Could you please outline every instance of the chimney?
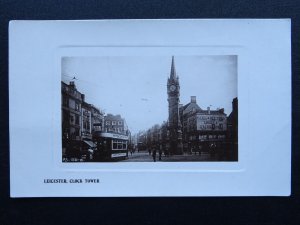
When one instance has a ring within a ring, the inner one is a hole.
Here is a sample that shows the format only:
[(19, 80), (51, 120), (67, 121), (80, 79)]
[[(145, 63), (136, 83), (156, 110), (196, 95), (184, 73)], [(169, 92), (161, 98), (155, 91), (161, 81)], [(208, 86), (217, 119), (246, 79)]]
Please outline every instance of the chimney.
[(70, 82), (69, 86), (74, 89), (76, 88), (75, 83), (74, 81), (70, 81)]
[(210, 107), (207, 107), (208, 114), (210, 114)]
[(191, 103), (196, 103), (196, 96), (191, 96)]
[(82, 101), (84, 102), (85, 100), (85, 94), (81, 94)]

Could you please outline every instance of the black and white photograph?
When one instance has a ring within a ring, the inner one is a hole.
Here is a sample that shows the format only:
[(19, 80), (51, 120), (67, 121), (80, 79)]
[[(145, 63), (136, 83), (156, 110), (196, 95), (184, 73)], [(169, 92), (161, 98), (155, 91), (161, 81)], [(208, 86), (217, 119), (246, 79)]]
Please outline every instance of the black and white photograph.
[(238, 98), (237, 94), (238, 64), (238, 55), (233, 55), (168, 55), (164, 56), (112, 56), (90, 57), (61, 57), (61, 93), (62, 163), (80, 162), (211, 162), (238, 161)]

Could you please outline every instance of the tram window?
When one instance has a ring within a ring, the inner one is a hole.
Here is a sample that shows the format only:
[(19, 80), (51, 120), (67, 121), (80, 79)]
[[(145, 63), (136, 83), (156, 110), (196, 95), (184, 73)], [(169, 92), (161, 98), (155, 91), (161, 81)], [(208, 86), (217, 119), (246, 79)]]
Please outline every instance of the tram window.
[(121, 141), (113, 140), (112, 142), (113, 144), (112, 149), (115, 150), (126, 150), (127, 148), (127, 141)]
[(118, 149), (122, 149), (122, 143), (118, 143)]

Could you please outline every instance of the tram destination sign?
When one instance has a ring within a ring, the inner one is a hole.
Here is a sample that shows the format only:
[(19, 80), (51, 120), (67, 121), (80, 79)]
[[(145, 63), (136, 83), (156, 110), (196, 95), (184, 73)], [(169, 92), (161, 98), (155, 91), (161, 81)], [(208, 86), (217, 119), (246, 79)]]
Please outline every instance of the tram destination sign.
[(128, 140), (129, 138), (129, 137), (124, 135), (112, 133), (101, 133), (100, 135), (101, 137), (110, 138), (120, 139), (124, 140)]

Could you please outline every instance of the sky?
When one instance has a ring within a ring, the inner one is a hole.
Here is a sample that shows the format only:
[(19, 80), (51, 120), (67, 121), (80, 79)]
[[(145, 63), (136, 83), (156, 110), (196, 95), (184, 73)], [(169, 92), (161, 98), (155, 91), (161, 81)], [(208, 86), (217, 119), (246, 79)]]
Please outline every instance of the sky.
[[(168, 56), (125, 56), (97, 57), (62, 57), (62, 81), (66, 82), (75, 81), (76, 86), (78, 91), (85, 95), (86, 102), (94, 105), (106, 113), (119, 114), (125, 119), (129, 128), (133, 134), (141, 130), (145, 130), (156, 124), (160, 124), (168, 119), (167, 84), (167, 80), (170, 75), (172, 55)], [(180, 103), (185, 105), (190, 102), (190, 96), (196, 96), (198, 105), (203, 109), (207, 109), (210, 105), (211, 109), (224, 108), (228, 116), (232, 110), (232, 99), (237, 97), (237, 56), (178, 56), (174, 55), (175, 65), (180, 84)]]

